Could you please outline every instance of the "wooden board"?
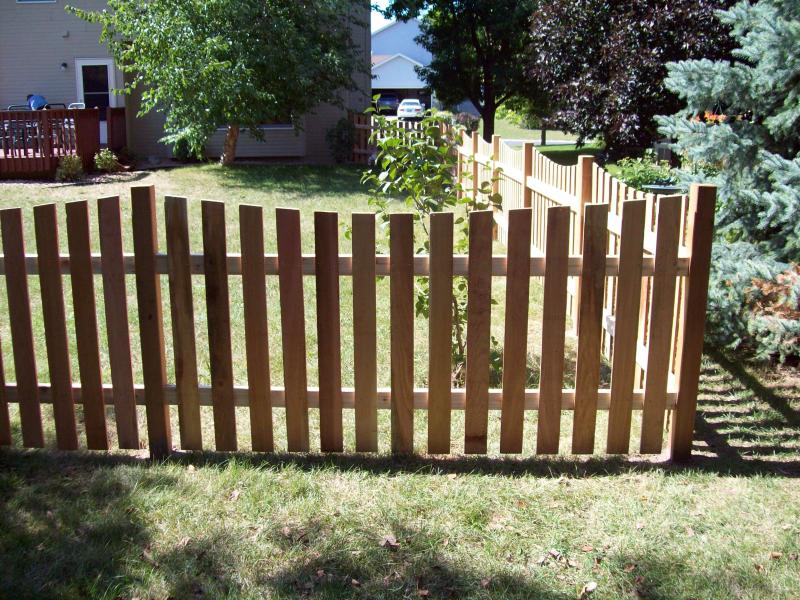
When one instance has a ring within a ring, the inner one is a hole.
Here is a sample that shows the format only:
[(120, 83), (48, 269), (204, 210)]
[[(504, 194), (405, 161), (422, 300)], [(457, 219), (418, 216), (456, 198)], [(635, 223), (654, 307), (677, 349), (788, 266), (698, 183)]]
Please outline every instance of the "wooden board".
[(80, 379), (83, 392), (83, 412), (88, 448), (100, 450), (108, 449), (108, 437), (106, 425), (105, 405), (102, 390), (102, 378), (100, 362), (94, 279), (92, 270), (88, 207), (87, 201), (66, 203), (66, 215), (75, 328)]
[(629, 200), (622, 203), (622, 233), (620, 239), (620, 268), (616, 289), (616, 304), (611, 387), (611, 404), (608, 421), (607, 453), (612, 454), (623, 454), (629, 452), (632, 411), (632, 394), (634, 389), (639, 311), (642, 275), (642, 263), (646, 201), (642, 200)]
[(0, 446), (10, 446), (12, 442), (10, 419), (4, 372), (4, 367), (2, 353), (2, 346), (0, 343)]
[(546, 230), (546, 259), (543, 306), (542, 343), (540, 375), (540, 397), (537, 436), (537, 454), (557, 454), (559, 450), (562, 391), (563, 380), (567, 298), (567, 269), (569, 246), (570, 207), (557, 206), (548, 208)]
[(318, 364), (320, 396), (319, 400), (321, 448), (322, 452), (343, 452), (342, 398), (341, 393), (341, 347), (338, 257), (338, 214), (334, 212), (314, 212), (315, 238), (316, 296), (317, 320)]
[(156, 271), (155, 256), (158, 250), (158, 241), (155, 212), (155, 191), (153, 186), (131, 187), (135, 267), (142, 363), (147, 420), (148, 440), (151, 458), (164, 458), (171, 450), (171, 430), (169, 407), (165, 399), (164, 388), (166, 377), (160, 278)]
[(583, 259), (580, 290), (579, 307), (578, 343), (576, 369), (575, 411), (573, 419), (572, 450), (573, 454), (590, 454), (594, 452), (595, 441), (597, 400), (600, 377), (601, 343), (606, 256), (608, 204), (587, 204), (584, 209), (583, 226), (582, 255)]
[(429, 389), (428, 412), (428, 452), (432, 454), (448, 454), (451, 449), (451, 393), (452, 371), (453, 261), (453, 233), (454, 219), (452, 213), (434, 213), (430, 217), (429, 344), (429, 366), (428, 383)]
[(493, 214), (491, 210), (470, 212), (469, 220), (469, 259), (467, 317), (467, 355), (466, 378), (465, 441), (464, 451), (468, 454), (486, 453), (487, 447), (488, 419), (489, 359), (491, 311), (491, 278)]
[(274, 448), (272, 413), (270, 393), (270, 372), (266, 285), (264, 270), (264, 251), (263, 210), (261, 206), (240, 205), (239, 209), (242, 264), (242, 281), (250, 415), (252, 446), (253, 450), (259, 452), (271, 452)]
[(413, 274), (413, 218), (411, 214), (390, 214), (390, 257), (391, 381), (392, 397), (391, 420), (392, 424), (391, 435), (392, 452), (406, 454), (413, 452), (413, 393), (414, 371), (413, 357), (414, 341), (414, 297)]
[(62, 276), (59, 261), (59, 243), (56, 204), (34, 206), (35, 231), (38, 259), (40, 288), (48, 364), (53, 397), (53, 408), (57, 445), (60, 450), (75, 450), (78, 446), (75, 412), (72, 391), (71, 365), (67, 332)]
[(185, 198), (167, 196), (165, 200), (165, 220), (170, 303), (172, 327), (175, 379), (179, 402), (178, 406), (181, 447), (186, 450), (199, 450), (203, 449), (200, 405), (198, 398), (198, 373), (195, 341), (196, 337), (191, 274), (190, 267), (190, 250), (187, 205)]
[(213, 406), (215, 441), (215, 446), (218, 451), (235, 451), (237, 447), (236, 418), (233, 394), (233, 373), (231, 347), (230, 303), (227, 264), (225, 204), (221, 202), (203, 201), (201, 207), (204, 254), (205, 286), (208, 323), (210, 371), (213, 394)]
[(0, 209), (0, 226), (2, 233), (5, 272), (8, 301), (8, 316), (10, 324), (16, 380), (20, 401), (20, 415), (23, 445), (27, 447), (44, 447), (44, 439), (37, 381), (37, 373), (33, 339), (30, 303), (27, 276), (25, 266), (25, 255), (21, 209)]
[(689, 210), (690, 230), (688, 237), (691, 256), (689, 274), (686, 280), (682, 335), (680, 342), (680, 370), (678, 376), (678, 396), (672, 424), (670, 454), (673, 461), (687, 461), (691, 456), (701, 364), (708, 292), (708, 284), (713, 236), (716, 190), (715, 186), (694, 184), (691, 189)]
[(309, 448), (307, 385), (306, 342), (301, 256), (300, 212), (295, 209), (277, 208), (276, 213), (277, 241), (278, 245), (280, 298), (281, 310), (284, 383), (286, 394), (287, 445), (290, 452), (307, 452)]
[(677, 263), (679, 242), (681, 209), (681, 196), (660, 197), (658, 204), (655, 272), (652, 279), (652, 300), (650, 305), (647, 368), (645, 376), (645, 402), (642, 417), (641, 444), (641, 453), (660, 453), (662, 449), (670, 359), (677, 274)]
[(525, 391), (527, 376), (527, 360), (528, 320), (530, 285), (530, 259), (532, 216), (532, 209), (522, 208), (508, 211), (508, 245), (505, 310), (505, 326), (503, 350), (503, 401), (501, 417), (500, 453), (522, 453)]
[(371, 213), (353, 213), (352, 218), (352, 247), (354, 355), (354, 382), (355, 404), (356, 452), (374, 452), (378, 451), (377, 436), (377, 356), (376, 311), (375, 222), (375, 215)]
[(99, 226), (102, 274), (109, 359), (114, 396), (114, 410), (119, 448), (124, 449), (138, 449), (140, 445), (132, 368), (127, 295), (124, 264), (119, 197), (111, 197), (98, 200)]

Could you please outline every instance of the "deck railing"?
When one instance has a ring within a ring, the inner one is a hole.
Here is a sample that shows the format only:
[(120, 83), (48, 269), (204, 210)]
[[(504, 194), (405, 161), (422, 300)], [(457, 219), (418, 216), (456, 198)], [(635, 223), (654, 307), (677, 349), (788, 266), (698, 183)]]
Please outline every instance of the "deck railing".
[(49, 109), (37, 111), (0, 111), (0, 178), (20, 178), (49, 177), (53, 175), (61, 157), (69, 155), (79, 155), (83, 162), (84, 170), (92, 170), (94, 154), (100, 149), (99, 116), (99, 109)]

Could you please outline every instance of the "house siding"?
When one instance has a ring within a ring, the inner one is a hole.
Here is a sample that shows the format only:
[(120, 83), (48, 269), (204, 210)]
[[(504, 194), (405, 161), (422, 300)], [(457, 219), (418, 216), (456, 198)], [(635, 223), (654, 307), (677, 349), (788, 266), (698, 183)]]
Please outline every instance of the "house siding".
[[(69, 104), (77, 101), (75, 60), (83, 58), (110, 58), (107, 48), (99, 43), (100, 27), (86, 22), (66, 12), (65, 7), (67, 2), (59, 0), (53, 3), (18, 3), (13, 0), (3, 0), (0, 4), (0, 105), (3, 109), (12, 104), (25, 104), (27, 94), (42, 94), (49, 102)], [(97, 10), (104, 8), (107, 3), (103, 0), (70, 0), (70, 4), (84, 9)], [(60, 64), (67, 63), (67, 69), (62, 72)]]
[(375, 54), (384, 55), (402, 54), (423, 65), (430, 64), (432, 57), (429, 51), (418, 44), (414, 39), (421, 34), (418, 20), (412, 19), (406, 22), (396, 22), (373, 34), (371, 44), (371, 52)]
[[(110, 58), (109, 49), (99, 43), (100, 27), (84, 21), (64, 11), (67, 3), (88, 10), (101, 10), (107, 6), (105, 0), (58, 0), (53, 3), (18, 3), (13, 0), (1, 0), (0, 5), (0, 110), (11, 104), (23, 104), (28, 94), (41, 94), (50, 102), (67, 104), (77, 101), (75, 59)], [(353, 74), (358, 90), (342, 92), (343, 107), (322, 105), (303, 117), (304, 127), (298, 132), (290, 130), (265, 130), (265, 141), (259, 141), (244, 132), (238, 144), (239, 156), (300, 158), (313, 163), (329, 163), (332, 159), (325, 135), (348, 110), (361, 111), (368, 105), (371, 86), (369, 64), (371, 38), (369, 28), (370, 7), (368, 0), (359, 0), (353, 10), (360, 23), (353, 26), (353, 41), (363, 54), (364, 72)], [(128, 147), (137, 156), (144, 159), (171, 156), (171, 148), (157, 140), (164, 136), (165, 116), (156, 110), (138, 117), (141, 100), (140, 90), (131, 95), (118, 98), (117, 105), (126, 105)], [(207, 151), (210, 156), (219, 156), (224, 133), (218, 131), (208, 142)], [(122, 87), (123, 75), (117, 71), (117, 86)], [(67, 62), (66, 72), (60, 69), (61, 62)]]

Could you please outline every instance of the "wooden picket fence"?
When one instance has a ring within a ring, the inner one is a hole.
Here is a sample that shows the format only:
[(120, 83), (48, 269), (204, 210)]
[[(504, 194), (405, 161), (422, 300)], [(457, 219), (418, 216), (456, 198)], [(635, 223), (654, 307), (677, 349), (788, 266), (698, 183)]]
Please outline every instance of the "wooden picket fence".
[[(453, 256), (453, 214), (433, 214), (430, 225), (430, 255), (414, 255), (414, 222), (411, 214), (391, 214), (389, 255), (377, 255), (375, 214), (352, 215), (352, 256), (339, 253), (339, 215), (322, 211), (314, 214), (315, 255), (302, 255), (299, 210), (276, 209), (277, 255), (264, 255), (263, 209), (240, 205), (241, 254), (227, 253), (225, 203), (202, 201), (203, 254), (190, 253), (187, 200), (173, 197), (165, 198), (166, 254), (159, 251), (154, 187), (132, 187), (131, 207), (133, 254), (124, 254), (120, 202), (115, 196), (97, 201), (100, 254), (91, 253), (90, 205), (82, 201), (65, 205), (69, 254), (59, 255), (56, 205), (34, 207), (36, 255), (26, 255), (22, 209), (0, 210), (3, 251), (0, 270), (6, 281), (15, 382), (4, 382), (0, 355), (0, 445), (12, 443), (8, 403), (18, 403), (23, 446), (40, 448), (44, 443), (41, 403), (52, 403), (57, 446), (66, 450), (78, 449), (75, 403), (81, 404), (88, 449), (109, 449), (107, 407), (112, 406), (119, 448), (141, 447), (136, 405), (145, 405), (147, 442), (152, 456), (166, 456), (176, 445), (170, 429), (170, 406), (177, 405), (181, 449), (198, 450), (210, 447), (202, 435), (201, 406), (213, 406), (214, 447), (219, 451), (237, 451), (236, 407), (248, 407), (253, 451), (273, 451), (273, 407), (284, 407), (288, 451), (309, 451), (309, 408), (319, 408), (320, 448), (325, 452), (343, 452), (343, 409), (355, 410), (355, 451), (372, 453), (378, 449), (377, 410), (391, 410), (391, 451), (401, 454), (414, 451), (414, 409), (428, 410), (428, 452), (450, 453), (452, 410), (465, 411), (464, 452), (485, 454), (490, 411), (500, 410), (501, 453), (520, 453), (524, 435), (535, 435), (537, 454), (559, 453), (561, 411), (574, 411), (571, 452), (594, 452), (597, 410), (609, 410), (607, 452), (628, 453), (633, 410), (644, 410), (641, 451), (661, 452), (665, 413), (672, 409), (671, 456), (679, 460), (690, 456), (702, 344), (715, 191), (712, 187), (693, 187), (684, 228), (680, 226), (681, 197), (658, 199), (653, 258), (645, 253), (649, 213), (645, 201), (622, 201), (619, 253), (606, 253), (613, 203), (586, 203), (580, 217), (581, 252), (573, 253), (575, 220), (570, 206), (549, 206), (542, 211), (544, 255), (536, 254), (537, 210), (533, 205), (503, 211), (507, 256), (492, 256), (494, 216), (490, 210), (470, 213), (469, 255)], [(451, 295), (454, 276), (465, 276), (468, 284), (468, 351), (465, 389), (453, 389), (451, 371)], [(529, 286), (533, 276), (544, 280), (541, 382), (538, 389), (525, 389)], [(429, 277), (430, 301), (427, 388), (414, 389), (414, 277)], [(506, 277), (506, 309), (502, 389), (489, 389), (491, 278)], [(204, 275), (212, 386), (199, 386), (191, 277)], [(233, 375), (229, 277), (242, 277), (247, 384), (236, 386)], [(580, 282), (576, 388), (563, 390), (564, 350), (569, 278)], [(354, 360), (354, 388), (342, 388), (340, 278), (352, 277)], [(304, 275), (315, 279), (319, 388), (308, 387), (305, 321)], [(28, 280), (38, 275), (50, 382), (38, 382)], [(613, 334), (612, 388), (599, 389), (605, 295), (613, 281), (616, 330)], [(267, 326), (268, 313), (280, 312), (284, 387), (271, 386)], [(70, 276), (80, 383), (72, 383), (63, 283)], [(168, 276), (175, 381), (167, 382), (161, 280)], [(390, 332), (377, 330), (376, 280), (384, 275), (391, 280)], [(391, 388), (377, 388), (377, 336), (391, 340)], [(134, 383), (129, 326), (138, 332), (143, 382)], [(99, 340), (95, 290), (98, 275), (104, 301), (107, 341)], [(135, 277), (138, 323), (129, 323), (126, 292), (126, 276)], [(643, 389), (635, 379), (637, 347), (647, 343), (647, 366)], [(267, 307), (266, 276), (279, 279), (280, 308)], [(643, 288), (647, 289), (649, 310), (644, 341), (637, 338)], [(539, 410), (535, 433), (523, 430), (524, 413)], [(110, 381), (102, 381), (101, 353), (110, 366)]]
[[(509, 215), (520, 206), (532, 209), (532, 254), (539, 257), (547, 253), (549, 215), (553, 207), (561, 207), (569, 224), (569, 252), (585, 255), (595, 244), (619, 261), (617, 276), (591, 281), (581, 276), (568, 281), (567, 310), (579, 332), (578, 367), (580, 371), (582, 341), (594, 349), (594, 336), (599, 334), (602, 356), (612, 363), (612, 396), (619, 397), (630, 381), (644, 392), (641, 453), (659, 452), (664, 421), (662, 394), (664, 388), (689, 410), (677, 410), (672, 431), (672, 457), (685, 459), (690, 452), (702, 343), (716, 190), (711, 186), (695, 186), (689, 195), (658, 196), (629, 187), (594, 162), (593, 156), (579, 156), (576, 166), (559, 165), (539, 152), (531, 142), (508, 144), (497, 134), (488, 143), (476, 133), (462, 133), (457, 171), (463, 186), (474, 195), (488, 181), (503, 198), (502, 210), (495, 213), (498, 237), (507, 243), (510, 230)], [(609, 431), (629, 428), (628, 400), (609, 410)], [(607, 448), (610, 453), (627, 448), (627, 436), (610, 433)], [(603, 214), (604, 225), (593, 236), (587, 226), (591, 214)], [(594, 305), (586, 305), (584, 297), (590, 288)]]

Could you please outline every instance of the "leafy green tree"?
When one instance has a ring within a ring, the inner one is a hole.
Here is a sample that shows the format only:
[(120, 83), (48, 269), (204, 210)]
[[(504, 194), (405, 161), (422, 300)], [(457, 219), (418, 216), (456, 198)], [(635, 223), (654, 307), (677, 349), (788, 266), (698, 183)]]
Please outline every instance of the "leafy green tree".
[(527, 61), (531, 80), (545, 89), (556, 102), (549, 126), (578, 134), (579, 142), (597, 138), (604, 142), (607, 156), (614, 159), (640, 152), (651, 145), (658, 133), (654, 115), (671, 113), (680, 109), (680, 100), (664, 86), (667, 62), (695, 58), (726, 58), (732, 45), (726, 30), (714, 17), (714, 9), (729, 6), (732, 0), (672, 0), (668, 2), (652, 0), (552, 0), (539, 3), (531, 21), (531, 42)]
[(166, 135), (163, 141), (172, 143), (185, 138), (195, 154), (200, 154), (208, 137), (220, 127), (227, 127), (227, 131), (221, 163), (229, 164), (234, 160), (240, 129), (246, 129), (259, 140), (263, 137), (260, 125), (274, 121), (289, 122), (300, 127), (300, 116), (322, 103), (341, 103), (341, 90), (356, 88), (352, 77), (364, 61), (352, 40), (351, 33), (358, 12), (367, 5), (355, 0), (150, 0), (109, 0), (107, 10), (87, 11), (71, 7), (67, 8), (82, 18), (102, 26), (101, 41), (106, 42), (118, 66), (128, 75), (125, 91), (142, 88), (142, 113), (158, 108), (166, 113)]
[(800, 355), (800, 232), (800, 0), (760, 0), (753, 4), (746, 0), (718, 14), (738, 44), (733, 61), (696, 60), (670, 64), (666, 85), (685, 102), (686, 107), (674, 116), (658, 118), (663, 133), (676, 139), (675, 149), (683, 156), (683, 179), (712, 181), (719, 186), (717, 221), (718, 238), (714, 250), (709, 314), (710, 334), (715, 342), (755, 351), (758, 357)]
[(493, 134), (497, 109), (513, 97), (527, 98), (537, 104), (545, 104), (545, 97), (540, 88), (526, 78), (526, 51), (530, 38), (531, 15), (539, 0), (392, 0), (385, 14), (402, 20), (420, 16), (421, 35), (416, 40), (432, 54), (432, 62), (427, 66), (417, 70), (444, 105), (455, 105), (468, 98), (475, 106), (483, 119), (483, 138), (489, 142)]
[[(364, 173), (362, 180), (370, 189), (370, 203), (376, 210), (384, 225), (388, 224), (392, 206), (399, 198), (412, 213), (416, 224), (423, 234), (420, 244), (420, 252), (429, 252), (429, 217), (431, 213), (447, 211), (455, 212), (456, 234), (454, 238), (454, 250), (457, 254), (468, 252), (468, 211), (501, 207), (502, 197), (492, 189), (492, 181), (483, 181), (475, 198), (472, 194), (472, 181), (466, 186), (453, 176), (457, 167), (458, 147), (463, 129), (460, 125), (449, 126), (448, 120), (434, 111), (428, 111), (416, 130), (409, 131), (394, 119), (390, 120), (373, 109), (368, 110), (374, 117), (374, 127), (371, 141), (377, 148), (374, 167)], [(453, 324), (451, 349), (454, 381), (461, 385), (464, 381), (467, 351), (466, 333), (467, 321), (467, 285), (465, 277), (455, 277), (452, 301)], [(415, 309), (418, 316), (428, 316), (429, 304), (429, 292), (426, 279), (420, 279), (417, 284)], [(502, 365), (502, 352), (497, 341), (492, 338), (491, 369), (493, 380), (497, 384)], [(465, 181), (469, 181), (469, 168), (465, 168)]]

